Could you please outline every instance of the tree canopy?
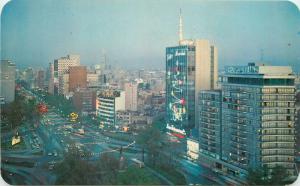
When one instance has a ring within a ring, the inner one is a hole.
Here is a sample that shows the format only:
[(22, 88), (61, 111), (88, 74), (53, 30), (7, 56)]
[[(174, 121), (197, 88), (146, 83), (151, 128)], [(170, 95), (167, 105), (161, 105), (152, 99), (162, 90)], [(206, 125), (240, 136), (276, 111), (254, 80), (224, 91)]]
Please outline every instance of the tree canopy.
[(291, 181), (287, 180), (289, 177), (290, 176), (285, 168), (281, 166), (277, 166), (272, 169), (273, 170), (266, 168), (268, 167), (264, 166), (263, 167), (255, 169), (250, 169), (248, 175), (247, 180), (250, 185), (282, 185), (291, 184)]

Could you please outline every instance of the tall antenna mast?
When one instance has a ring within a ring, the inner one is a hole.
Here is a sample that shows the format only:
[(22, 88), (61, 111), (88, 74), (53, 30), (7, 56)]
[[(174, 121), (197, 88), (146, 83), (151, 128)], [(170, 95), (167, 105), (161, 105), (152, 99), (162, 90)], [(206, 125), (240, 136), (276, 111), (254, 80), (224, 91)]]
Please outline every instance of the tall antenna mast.
[(183, 39), (183, 23), (182, 19), (181, 8), (180, 9), (179, 24), (179, 44)]

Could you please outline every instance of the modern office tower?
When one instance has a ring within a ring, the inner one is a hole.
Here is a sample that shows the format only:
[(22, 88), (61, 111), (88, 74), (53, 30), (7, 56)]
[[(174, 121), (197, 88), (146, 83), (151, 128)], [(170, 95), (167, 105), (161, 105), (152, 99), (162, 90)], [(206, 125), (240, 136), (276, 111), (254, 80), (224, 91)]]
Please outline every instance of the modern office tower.
[(221, 126), (222, 112), (221, 108), (222, 104), (222, 97), (221, 90), (206, 90), (204, 91), (200, 91), (199, 96), (199, 135), (199, 145), (200, 147), (199, 154), (201, 161), (209, 165), (214, 164), (216, 159), (220, 160), (221, 148)]
[(126, 110), (137, 111), (138, 92), (138, 85), (134, 83), (125, 83), (124, 87), (125, 91), (125, 108)]
[(78, 55), (67, 55), (67, 57), (62, 57), (58, 59), (54, 60), (54, 81), (53, 79), (54, 85), (54, 94), (63, 94), (63, 74), (68, 73), (69, 71), (69, 67), (74, 66), (79, 66), (80, 64), (80, 56)]
[(1, 93), (0, 97), (2, 97), (2, 102), (9, 103), (15, 100), (15, 73), (16, 67), (14, 63), (12, 61), (8, 60), (1, 60), (1, 78), (0, 87)]
[(218, 67), (217, 48), (210, 44), (208, 40), (187, 40), (183, 39), (182, 28), (182, 19), (180, 14), (179, 46), (169, 47), (166, 48), (166, 115), (167, 127), (170, 131), (172, 133), (179, 130), (184, 135), (189, 133), (194, 127), (198, 128), (195, 121), (197, 121), (198, 114), (198, 101), (197, 96), (201, 90), (208, 90), (216, 88), (218, 73)]
[(72, 66), (70, 67), (69, 68), (69, 92), (73, 92), (78, 88), (86, 88), (87, 86), (87, 71), (86, 66)]
[(98, 101), (97, 116), (98, 116), (100, 120), (100, 124), (103, 128), (105, 126), (108, 127), (115, 127), (116, 125), (116, 115), (117, 111), (124, 111), (125, 109), (125, 93), (124, 91), (120, 91), (114, 90), (108, 89), (110, 90), (104, 90), (99, 92), (98, 97)]
[(251, 168), (259, 167), (265, 164), (270, 170), (278, 165), (283, 166), (290, 174), (295, 174), (295, 93), (295, 88), (294, 81), (295, 77), (292, 73), (291, 67), (285, 66), (258, 66), (252, 63), (247, 66), (238, 66), (226, 67), (221, 83), (222, 89), (222, 152), (221, 154), (222, 160), (231, 165), (230, 172), (237, 175), (242, 173)]

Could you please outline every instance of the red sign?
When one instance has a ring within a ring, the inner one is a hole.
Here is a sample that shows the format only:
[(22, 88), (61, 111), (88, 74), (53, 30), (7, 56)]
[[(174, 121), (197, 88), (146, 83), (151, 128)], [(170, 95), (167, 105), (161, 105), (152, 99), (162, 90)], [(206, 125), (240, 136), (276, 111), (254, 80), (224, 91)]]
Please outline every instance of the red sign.
[(172, 133), (172, 135), (181, 139), (185, 138), (185, 136), (181, 134), (177, 133)]
[(38, 111), (42, 114), (46, 113), (47, 111), (48, 113), (48, 109), (46, 105), (42, 103), (39, 103), (37, 107), (38, 107)]

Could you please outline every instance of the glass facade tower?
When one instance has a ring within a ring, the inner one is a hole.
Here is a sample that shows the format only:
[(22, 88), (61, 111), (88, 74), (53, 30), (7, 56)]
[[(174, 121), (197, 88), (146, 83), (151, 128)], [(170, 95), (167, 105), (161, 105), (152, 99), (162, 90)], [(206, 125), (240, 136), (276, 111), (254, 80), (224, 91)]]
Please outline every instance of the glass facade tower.
[(183, 40), (179, 46), (170, 47), (166, 48), (166, 114), (167, 128), (172, 129), (176, 132), (180, 132), (185, 135), (189, 135), (192, 129), (199, 127), (197, 122), (199, 114), (198, 113), (198, 95), (201, 90), (210, 90), (216, 88), (217, 78), (218, 73), (217, 70), (217, 50), (215, 46), (210, 45), (209, 40)]
[(184, 130), (194, 127), (190, 125), (195, 120), (194, 116), (195, 108), (195, 91), (194, 87), (195, 83), (194, 75), (195, 69), (195, 62), (194, 58), (195, 52), (195, 47), (191, 46), (178, 46), (176, 47), (170, 47), (166, 49), (166, 114), (167, 124), (173, 126), (177, 129)]

